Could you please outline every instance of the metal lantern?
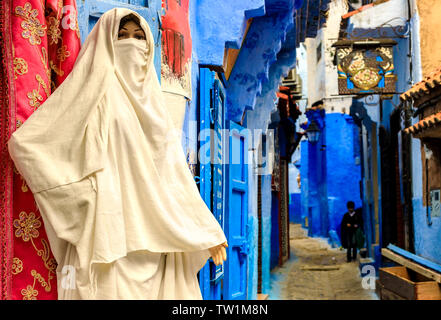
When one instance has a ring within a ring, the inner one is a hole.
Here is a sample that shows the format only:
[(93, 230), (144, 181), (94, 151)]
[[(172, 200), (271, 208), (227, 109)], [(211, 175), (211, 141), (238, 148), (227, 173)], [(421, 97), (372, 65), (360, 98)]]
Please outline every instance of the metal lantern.
[(309, 142), (313, 143), (317, 143), (320, 137), (320, 130), (315, 120), (313, 120), (306, 130), (306, 134)]

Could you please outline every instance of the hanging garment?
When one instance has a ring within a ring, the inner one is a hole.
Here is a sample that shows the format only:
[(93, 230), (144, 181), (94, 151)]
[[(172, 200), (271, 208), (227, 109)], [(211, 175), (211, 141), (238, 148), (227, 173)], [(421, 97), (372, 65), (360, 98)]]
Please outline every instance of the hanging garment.
[[(208, 249), (227, 241), (220, 225), (202, 199), (187, 164), (178, 134), (174, 128), (168, 109), (165, 105), (153, 64), (154, 40), (146, 21), (134, 11), (123, 8), (115, 8), (102, 15), (84, 43), (73, 69), (67, 78), (49, 98), (11, 137), (8, 144), (11, 157), (33, 193), (43, 218), (52, 250), (57, 261), (59, 299), (202, 299), (196, 275), (210, 256)], [(131, 13), (137, 15), (148, 40), (129, 39), (118, 40), (118, 29), (121, 18)]]
[(0, 257), (0, 299), (20, 300), (24, 299), (41, 300), (50, 300), (57, 299), (56, 263), (50, 249), (43, 222), (32, 193), (15, 167), (9, 155), (7, 143), (10, 136), (47, 98), (64, 80), (72, 69), (80, 48), (80, 33), (78, 28), (76, 4), (76, 0), (1, 0), (0, 5), (0, 92), (0, 192), (1, 197), (0, 208)]

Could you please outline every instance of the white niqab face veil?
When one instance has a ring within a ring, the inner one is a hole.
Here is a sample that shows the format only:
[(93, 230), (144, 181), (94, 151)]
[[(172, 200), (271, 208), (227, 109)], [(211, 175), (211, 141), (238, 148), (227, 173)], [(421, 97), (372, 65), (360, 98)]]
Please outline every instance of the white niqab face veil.
[(122, 81), (127, 83), (132, 92), (136, 95), (139, 100), (142, 101), (143, 95), (148, 91), (143, 85), (148, 83), (145, 81), (147, 72), (148, 54), (148, 49), (146, 40), (140, 40), (133, 38), (127, 38), (129, 39), (118, 40), (114, 42), (115, 58), (115, 70)]
[[(59, 264), (65, 259), (67, 247), (74, 246), (79, 259), (79, 270), (86, 270), (84, 284), (94, 281), (94, 265), (109, 264), (127, 256), (131, 252), (170, 253), (181, 254), (187, 270), (193, 274), (203, 266), (210, 255), (207, 249), (225, 242), (226, 238), (220, 226), (201, 197), (187, 164), (180, 140), (174, 129), (172, 120), (164, 101), (153, 63), (154, 41), (147, 22), (136, 12), (123, 8), (115, 8), (103, 14), (84, 43), (71, 73), (52, 95), (13, 133), (8, 144), (11, 157), (33, 193), (43, 218), (53, 253)], [(117, 40), (118, 29), (121, 18), (131, 13), (138, 16), (147, 41), (132, 39)]]

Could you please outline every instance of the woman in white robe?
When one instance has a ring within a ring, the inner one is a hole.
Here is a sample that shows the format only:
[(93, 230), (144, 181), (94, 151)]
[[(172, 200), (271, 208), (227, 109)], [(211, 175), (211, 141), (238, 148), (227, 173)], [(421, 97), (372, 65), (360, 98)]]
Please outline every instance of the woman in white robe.
[[(220, 225), (202, 199), (186, 162), (183, 150), (169, 113), (170, 106), (165, 106), (153, 63), (154, 41), (147, 22), (136, 12), (123, 8), (115, 8), (102, 15), (84, 43), (72, 71), (62, 84), (12, 135), (8, 143), (11, 158), (33, 193), (44, 222), (53, 254), (57, 261), (58, 291), (59, 299), (202, 299), (197, 274), (211, 256), (217, 265), (226, 259), (226, 237)], [(137, 17), (147, 39), (126, 38), (119, 41), (118, 34), (121, 19), (131, 13)]]

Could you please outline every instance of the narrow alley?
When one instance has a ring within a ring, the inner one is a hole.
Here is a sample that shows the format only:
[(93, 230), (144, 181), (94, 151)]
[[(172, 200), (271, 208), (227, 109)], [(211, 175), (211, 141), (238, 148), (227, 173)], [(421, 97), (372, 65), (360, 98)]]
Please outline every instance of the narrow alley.
[(271, 274), (271, 288), (268, 299), (271, 300), (379, 300), (374, 290), (363, 289), (358, 262), (346, 263), (346, 251), (339, 248), (332, 248), (325, 239), (307, 237), (307, 231), (299, 224), (290, 224), (290, 234), (291, 256), (288, 262), (281, 267), (276, 267)]

